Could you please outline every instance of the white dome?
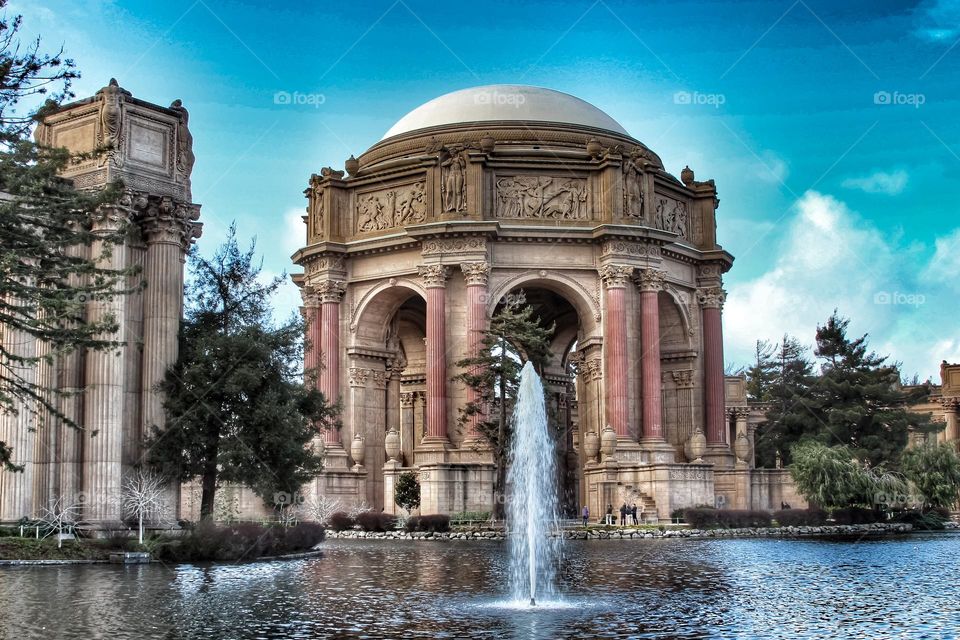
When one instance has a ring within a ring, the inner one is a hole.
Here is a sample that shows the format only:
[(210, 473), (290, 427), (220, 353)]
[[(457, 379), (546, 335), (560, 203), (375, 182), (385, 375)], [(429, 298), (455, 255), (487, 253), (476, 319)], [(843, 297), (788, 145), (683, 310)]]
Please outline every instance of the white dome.
[(629, 135), (621, 125), (603, 111), (587, 102), (569, 94), (549, 89), (529, 86), (500, 84), (469, 88), (445, 94), (426, 103), (411, 111), (390, 128), (382, 139), (430, 127), (460, 123), (507, 121), (565, 123), (602, 129), (624, 135)]

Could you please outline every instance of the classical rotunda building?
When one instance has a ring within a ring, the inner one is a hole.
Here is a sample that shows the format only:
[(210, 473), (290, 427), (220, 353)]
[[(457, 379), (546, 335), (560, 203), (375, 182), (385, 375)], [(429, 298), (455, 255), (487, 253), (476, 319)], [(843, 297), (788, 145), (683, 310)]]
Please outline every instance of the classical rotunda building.
[(318, 385), (328, 397), (341, 399), (343, 428), (325, 433), (326, 468), (311, 491), (393, 512), (393, 487), (400, 472), (419, 473), (424, 514), (490, 510), (493, 498), (493, 456), (473, 425), (458, 418), (471, 393), (452, 378), (459, 372), (454, 363), (474, 352), (489, 320), (508, 295), (522, 291), (546, 324), (556, 324), (545, 378), (563, 466), (562, 497), (568, 511), (586, 503), (595, 515), (605, 504), (632, 500), (665, 518), (677, 507), (716, 502), (745, 507), (778, 505), (785, 487), (783, 471), (754, 472), (745, 398), (727, 411), (722, 336), (723, 278), (734, 258), (716, 243), (717, 190), (712, 180), (700, 181), (685, 167), (678, 178), (666, 170), (658, 155), (597, 107), (566, 93), (526, 86), (496, 85), (456, 91), (426, 103), (404, 116), (370, 150), (346, 161), (346, 172), (326, 168), (309, 180), (306, 245), (292, 257), (304, 272), (293, 277), (302, 291), (310, 344), (306, 366), (319, 368)]

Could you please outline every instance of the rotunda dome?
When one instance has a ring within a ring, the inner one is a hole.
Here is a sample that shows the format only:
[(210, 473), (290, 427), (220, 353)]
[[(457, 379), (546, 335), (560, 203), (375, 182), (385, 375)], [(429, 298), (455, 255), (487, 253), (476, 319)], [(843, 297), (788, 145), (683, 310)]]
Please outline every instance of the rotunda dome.
[(585, 101), (569, 94), (545, 88), (522, 85), (497, 84), (475, 87), (452, 92), (429, 101), (406, 114), (387, 131), (382, 140), (415, 131), (439, 126), (463, 123), (496, 122), (532, 122), (570, 124), (603, 130), (630, 137), (628, 133), (617, 121), (600, 109)]

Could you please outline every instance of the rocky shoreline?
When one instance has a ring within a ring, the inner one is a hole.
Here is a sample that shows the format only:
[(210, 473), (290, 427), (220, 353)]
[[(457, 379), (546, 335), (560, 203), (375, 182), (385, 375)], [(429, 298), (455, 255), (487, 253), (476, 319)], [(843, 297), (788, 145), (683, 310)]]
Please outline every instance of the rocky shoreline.
[[(564, 539), (579, 540), (673, 539), (682, 538), (702, 539), (707, 538), (778, 538), (827, 537), (854, 537), (904, 534), (913, 532), (913, 525), (901, 523), (875, 523), (858, 525), (793, 526), (787, 527), (720, 529), (682, 529), (612, 528), (570, 529), (562, 531)], [(484, 529), (468, 531), (454, 531), (441, 533), (392, 531), (388, 532), (367, 532), (354, 530), (337, 532), (327, 531), (327, 540), (368, 540), (429, 540), (438, 541), (461, 540), (504, 540), (505, 536), (502, 530)], [(954, 523), (948, 523), (946, 530), (956, 530), (958, 525)]]

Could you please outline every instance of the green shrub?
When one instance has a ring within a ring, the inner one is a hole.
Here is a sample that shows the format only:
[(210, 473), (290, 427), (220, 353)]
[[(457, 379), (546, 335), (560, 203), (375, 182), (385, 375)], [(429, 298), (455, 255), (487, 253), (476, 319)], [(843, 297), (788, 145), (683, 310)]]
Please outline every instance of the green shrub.
[(774, 518), (780, 526), (819, 526), (826, 522), (827, 515), (823, 510), (816, 508), (808, 509), (786, 509), (774, 512)]
[(915, 529), (920, 530), (944, 530), (946, 521), (949, 521), (949, 513), (945, 515), (939, 510), (922, 511), (920, 510), (905, 510), (894, 515), (893, 522), (909, 524)]
[(328, 524), (333, 531), (339, 532), (353, 528), (355, 521), (346, 512), (334, 512), (328, 519)]
[(482, 522), (489, 520), (491, 516), (491, 512), (487, 511), (479, 511), (475, 512), (461, 512), (450, 516), (451, 522), (455, 524), (461, 522), (479, 521)]
[(380, 532), (391, 531), (395, 529), (397, 520), (392, 514), (382, 513), (378, 513), (367, 511), (359, 514), (356, 518), (356, 522), (363, 531), (372, 532)]
[(880, 522), (886, 520), (883, 512), (877, 510), (860, 507), (848, 507), (835, 510), (832, 514), (835, 523), (839, 525), (853, 525)]
[(683, 509), (683, 518), (692, 528), (701, 529), (713, 527), (736, 528), (761, 527), (769, 527), (772, 520), (771, 514), (767, 511), (751, 510), (739, 510), (717, 509), (710, 507), (695, 507)]
[(201, 522), (191, 531), (179, 538), (169, 539), (155, 545), (155, 553), (159, 559), (174, 562), (223, 561), (251, 560), (264, 556), (272, 556), (309, 550), (324, 539), (325, 529), (316, 523), (301, 523), (293, 527), (271, 526), (247, 523), (221, 527), (209, 522)]
[(446, 532), (450, 530), (450, 517), (446, 515), (441, 515), (428, 515), (414, 516), (408, 519), (405, 524), (405, 530), (408, 532), (416, 531), (429, 532)]

